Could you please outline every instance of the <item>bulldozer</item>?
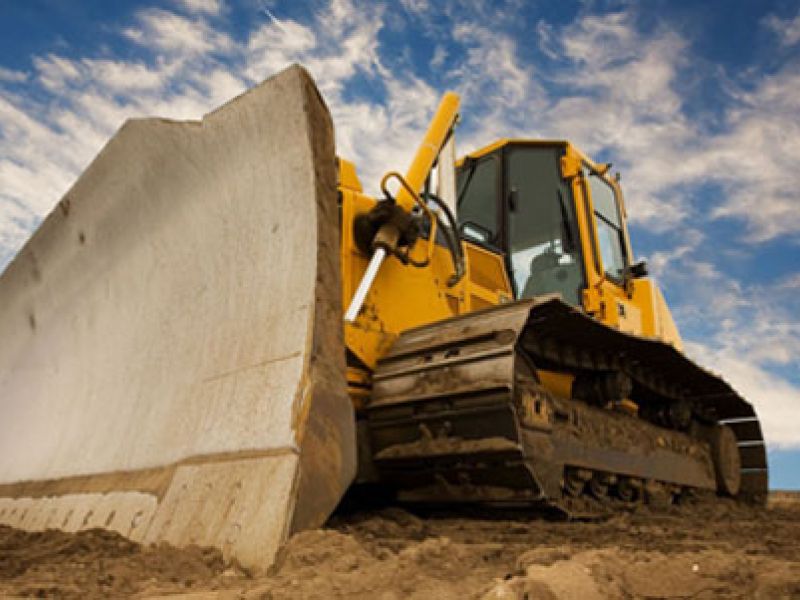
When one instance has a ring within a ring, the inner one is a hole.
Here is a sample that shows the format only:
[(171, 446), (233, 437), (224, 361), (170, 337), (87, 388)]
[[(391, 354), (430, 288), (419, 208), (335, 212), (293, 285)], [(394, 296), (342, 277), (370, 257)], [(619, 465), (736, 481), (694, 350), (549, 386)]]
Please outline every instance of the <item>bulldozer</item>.
[(400, 502), (554, 508), (568, 515), (640, 503), (673, 504), (699, 492), (762, 503), (768, 484), (764, 439), (754, 408), (729, 385), (687, 357), (666, 302), (643, 262), (634, 261), (620, 179), (565, 140), (502, 139), (456, 160), (454, 131), (459, 120), (459, 96), (446, 92), (406, 173), (388, 171), (375, 194), (366, 193), (353, 163), (336, 156), (332, 118), (310, 75), (295, 64), (195, 122), (131, 119), (114, 135), (0, 276), (0, 523), (29, 530), (107, 528), (139, 542), (213, 546), (250, 569), (268, 569), (292, 533), (323, 525), (350, 489), (390, 495)]

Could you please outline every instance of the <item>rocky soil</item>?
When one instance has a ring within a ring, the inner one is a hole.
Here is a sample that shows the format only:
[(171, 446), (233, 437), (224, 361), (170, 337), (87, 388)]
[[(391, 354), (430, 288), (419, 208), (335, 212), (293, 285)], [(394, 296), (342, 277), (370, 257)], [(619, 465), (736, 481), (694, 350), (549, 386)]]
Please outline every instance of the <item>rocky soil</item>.
[(254, 576), (224, 561), (216, 551), (197, 548), (143, 547), (100, 529), (73, 534), (52, 531), (31, 533), (0, 527), (0, 596), (88, 598), (129, 597), (289, 599), (429, 599), (534, 600), (611, 598), (616, 599), (765, 599), (800, 598), (800, 494), (774, 494), (767, 510), (755, 510), (728, 503), (704, 503), (657, 512), (642, 508), (593, 522), (565, 522), (527, 515), (478, 511), (414, 514), (396, 507), (336, 515), (325, 529), (302, 533), (293, 538), (272, 574)]

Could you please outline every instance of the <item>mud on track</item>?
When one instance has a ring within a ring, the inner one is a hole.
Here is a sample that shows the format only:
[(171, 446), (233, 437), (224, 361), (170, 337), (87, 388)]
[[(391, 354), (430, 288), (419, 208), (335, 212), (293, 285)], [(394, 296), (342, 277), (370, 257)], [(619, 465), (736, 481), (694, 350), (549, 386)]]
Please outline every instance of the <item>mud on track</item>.
[(757, 511), (728, 503), (700, 504), (666, 512), (632, 511), (600, 522), (557, 522), (515, 514), (464, 512), (415, 515), (398, 508), (336, 515), (327, 528), (303, 533), (292, 539), (273, 575), (254, 577), (233, 565), (226, 565), (217, 551), (195, 548), (180, 550), (167, 546), (143, 547), (111, 533), (95, 530), (69, 534), (53, 531), (31, 533), (0, 527), (0, 596), (79, 597), (146, 597), (303, 599), (328, 598), (398, 599), (402, 598), (559, 599), (752, 598), (761, 599), (800, 598), (800, 495), (775, 494), (767, 511)]

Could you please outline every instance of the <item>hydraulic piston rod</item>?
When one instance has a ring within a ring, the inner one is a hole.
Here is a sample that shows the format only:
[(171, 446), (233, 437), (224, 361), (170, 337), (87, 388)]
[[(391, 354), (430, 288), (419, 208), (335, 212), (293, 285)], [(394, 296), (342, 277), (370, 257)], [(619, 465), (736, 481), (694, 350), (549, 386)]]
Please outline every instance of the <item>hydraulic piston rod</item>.
[(387, 253), (385, 248), (379, 246), (375, 251), (370, 261), (363, 277), (353, 297), (344, 317), (345, 321), (351, 323), (355, 321), (366, 297), (369, 290)]

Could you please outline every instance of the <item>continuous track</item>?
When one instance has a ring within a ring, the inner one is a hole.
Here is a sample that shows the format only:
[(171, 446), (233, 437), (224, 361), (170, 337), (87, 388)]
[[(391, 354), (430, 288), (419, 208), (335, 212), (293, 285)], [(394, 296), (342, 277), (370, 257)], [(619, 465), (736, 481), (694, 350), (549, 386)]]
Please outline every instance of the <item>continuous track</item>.
[[(720, 473), (740, 483), (739, 497), (759, 501), (767, 490), (766, 458), (760, 427), (752, 407), (724, 381), (701, 368), (669, 345), (628, 335), (605, 326), (552, 297), (504, 305), (408, 331), (400, 337), (374, 374), (372, 399), (366, 411), (373, 466), (381, 482), (395, 488), (402, 500), (425, 502), (488, 502), (508, 505), (546, 503), (576, 514), (597, 503), (646, 501), (671, 503), (689, 490), (720, 490)], [(622, 410), (597, 407), (580, 400), (560, 398), (549, 393), (537, 380), (536, 368), (587, 374), (621, 372), (633, 382), (630, 396), (644, 415), (658, 415), (660, 410), (679, 402), (692, 408), (691, 424), (682, 431), (656, 424)], [(728, 457), (721, 459), (715, 448), (721, 432), (730, 437)]]

